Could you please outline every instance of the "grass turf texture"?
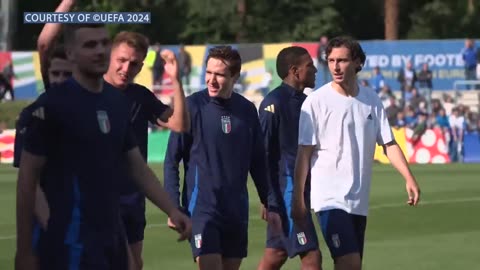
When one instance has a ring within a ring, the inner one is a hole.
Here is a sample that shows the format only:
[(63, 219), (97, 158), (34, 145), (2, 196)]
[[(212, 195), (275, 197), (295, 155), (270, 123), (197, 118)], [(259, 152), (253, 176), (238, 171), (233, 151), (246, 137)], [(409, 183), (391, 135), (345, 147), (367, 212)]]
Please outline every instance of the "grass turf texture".
[[(436, 269), (477, 269), (480, 237), (480, 217), (478, 213), (480, 206), (480, 166), (473, 164), (452, 164), (448, 165), (417, 165), (411, 167), (421, 186), (423, 192), (421, 205), (415, 209), (405, 205), (406, 197), (404, 181), (392, 167), (385, 165), (374, 165), (370, 205), (371, 209), (367, 224), (364, 270), (401, 270), (413, 268), (417, 270)], [(144, 270), (163, 269), (196, 269), (191, 257), (190, 248), (187, 243), (177, 243), (175, 233), (166, 227), (166, 216), (149, 203), (147, 211), (148, 226), (146, 230), (144, 250)], [(16, 170), (6, 165), (0, 165), (0, 269), (12, 269), (15, 249), (15, 214)], [(251, 180), (249, 183), (250, 199), (249, 256), (243, 261), (241, 269), (255, 269), (262, 254), (265, 240), (265, 223), (259, 217), (259, 200)], [(319, 232), (319, 237), (324, 260), (324, 270), (333, 270), (332, 260)], [(288, 260), (283, 269), (299, 269), (298, 259)], [(157, 175), (162, 176), (162, 164), (151, 164)]]

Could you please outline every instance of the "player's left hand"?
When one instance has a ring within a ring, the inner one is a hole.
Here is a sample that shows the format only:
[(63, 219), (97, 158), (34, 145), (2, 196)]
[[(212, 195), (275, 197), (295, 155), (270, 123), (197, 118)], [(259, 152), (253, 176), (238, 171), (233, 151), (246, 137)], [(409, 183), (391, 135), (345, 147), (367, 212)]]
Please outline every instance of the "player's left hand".
[(191, 231), (192, 227), (191, 220), (184, 214), (180, 211), (176, 210), (171, 213), (169, 218), (173, 225), (172, 227), (180, 234), (178, 241), (183, 241), (190, 238), (191, 236)]
[(260, 210), (261, 219), (267, 221), (267, 211), (266, 207), (262, 204), (261, 203)]
[(175, 55), (173, 51), (164, 49), (160, 53), (160, 55), (164, 61), (164, 69), (166, 74), (173, 80), (179, 81), (179, 69), (178, 62)]
[(269, 211), (267, 214), (267, 217), (268, 223), (272, 230), (272, 233), (275, 235), (280, 235), (282, 232), (282, 227), (281, 218), (279, 214), (279, 213)]
[(417, 206), (420, 200), (420, 194), (421, 192), (419, 187), (417, 183), (414, 179), (411, 180), (406, 182), (406, 190), (408, 195), (408, 199), (407, 204), (415, 206)]

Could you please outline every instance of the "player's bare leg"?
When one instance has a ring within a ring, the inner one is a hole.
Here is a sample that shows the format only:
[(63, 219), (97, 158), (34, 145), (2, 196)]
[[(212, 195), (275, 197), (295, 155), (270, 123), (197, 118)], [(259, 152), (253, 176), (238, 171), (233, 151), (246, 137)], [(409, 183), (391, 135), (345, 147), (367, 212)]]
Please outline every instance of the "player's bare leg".
[(201, 270), (222, 270), (222, 258), (220, 254), (210, 254), (206, 255), (203, 255), (196, 258), (196, 261), (198, 265), (198, 269)]
[(239, 270), (242, 260), (243, 259), (238, 258), (232, 259), (234, 258), (224, 258), (222, 261), (223, 266), (223, 270)]
[(287, 253), (283, 250), (270, 248), (266, 248), (264, 252), (264, 254), (261, 260), (257, 269), (258, 270), (279, 270), (281, 267), (286, 261), (288, 257)]
[(143, 269), (143, 260), (142, 256), (143, 246), (143, 241), (142, 241), (132, 244), (129, 245), (129, 249), (131, 253), (131, 255), (136, 267), (136, 268), (134, 269), (139, 270)]
[(361, 267), (362, 261), (359, 253), (353, 253), (338, 257), (334, 259), (335, 268), (333, 269), (338, 270), (361, 270)]
[(300, 255), (301, 261), (301, 270), (321, 270), (322, 268), (322, 259), (321, 252), (318, 250), (311, 251), (307, 252)]

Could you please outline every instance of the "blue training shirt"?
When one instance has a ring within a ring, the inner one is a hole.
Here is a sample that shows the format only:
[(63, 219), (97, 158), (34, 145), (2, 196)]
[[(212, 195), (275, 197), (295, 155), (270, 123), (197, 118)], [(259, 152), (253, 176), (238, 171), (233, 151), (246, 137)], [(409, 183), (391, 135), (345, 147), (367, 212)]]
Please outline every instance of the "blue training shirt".
[[(293, 182), (295, 165), (298, 146), (299, 122), (301, 107), (307, 96), (303, 93), (284, 83), (273, 90), (265, 97), (260, 106), (259, 111), (260, 121), (264, 138), (264, 143), (267, 150), (268, 174), (269, 180), (271, 187), (269, 194), (269, 207), (273, 210), (277, 208), (287, 215), (290, 216), (293, 188)], [(306, 202), (309, 206), (309, 196), (310, 184), (308, 178), (305, 190)]]
[[(157, 124), (157, 119), (160, 118), (163, 113), (170, 108), (170, 107), (162, 103), (152, 92), (142, 85), (136, 84), (129, 84), (127, 88), (122, 92), (127, 97), (128, 103), (128, 108), (130, 112), (130, 120), (131, 126), (141, 153), (147, 163), (148, 153), (148, 123)], [(120, 175), (120, 187), (121, 195), (131, 195), (140, 192), (134, 181), (130, 177), (126, 171)], [(126, 168), (126, 166), (122, 166), (122, 168)]]
[(72, 78), (41, 95), (37, 101), (37, 106), (26, 134), (24, 149), (33, 154), (46, 157), (47, 161), (41, 179), (41, 187), (45, 193), (50, 210), (50, 217), (47, 231), (41, 239), (68, 244), (83, 244), (89, 241), (100, 242), (111, 242), (119, 229), (119, 208), (118, 169), (127, 151), (137, 146), (130, 125), (128, 101), (121, 92), (105, 83), (102, 93), (93, 93), (88, 91)]
[[(266, 161), (258, 115), (255, 105), (237, 93), (233, 93), (230, 99), (210, 98), (206, 89), (187, 97), (187, 103), (191, 118), (191, 130), (187, 133), (171, 133), (164, 165), (164, 182), (166, 190), (179, 207), (184, 207), (192, 217), (206, 216), (227, 219), (231, 221), (245, 221), (248, 217), (248, 200), (247, 181), (249, 172), (254, 180), (261, 202), (267, 206), (268, 185), (266, 179)], [(185, 171), (185, 182), (183, 187), (182, 202), (180, 202), (178, 163), (183, 160)]]

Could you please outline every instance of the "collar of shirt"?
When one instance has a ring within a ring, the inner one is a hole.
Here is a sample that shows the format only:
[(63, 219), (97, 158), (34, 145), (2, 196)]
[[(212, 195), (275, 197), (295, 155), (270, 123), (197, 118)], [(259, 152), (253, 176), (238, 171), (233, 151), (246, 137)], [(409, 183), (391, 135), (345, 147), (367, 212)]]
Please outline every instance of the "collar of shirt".
[(228, 107), (231, 102), (231, 101), (233, 97), (233, 93), (231, 97), (227, 99), (219, 97), (210, 97), (210, 102), (216, 105), (223, 107)]
[(292, 97), (295, 96), (301, 96), (303, 93), (303, 91), (299, 91), (291, 86), (283, 82), (281, 83), (281, 87), (287, 91)]

